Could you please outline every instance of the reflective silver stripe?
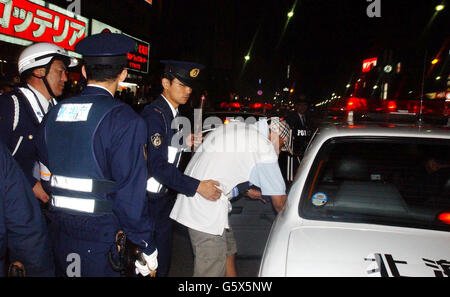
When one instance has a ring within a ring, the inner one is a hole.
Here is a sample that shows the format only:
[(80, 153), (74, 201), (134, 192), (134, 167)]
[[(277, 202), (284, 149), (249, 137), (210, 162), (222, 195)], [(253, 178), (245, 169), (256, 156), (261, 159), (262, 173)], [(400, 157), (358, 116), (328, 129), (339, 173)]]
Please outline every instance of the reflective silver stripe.
[(148, 179), (147, 184), (147, 191), (151, 192), (152, 193), (159, 193), (161, 191), (162, 187), (162, 185), (152, 177), (153, 178)]
[[(160, 193), (163, 188), (163, 185), (156, 180), (155, 178), (151, 177), (151, 178), (147, 180), (147, 191), (153, 193), (157, 194)], [(173, 164), (175, 162), (178, 152), (178, 148), (172, 146), (168, 146), (168, 163)], [(180, 163), (180, 158), (178, 158), (177, 164), (175, 164), (178, 168), (179, 161)]]
[(52, 205), (55, 207), (68, 209), (85, 212), (92, 213), (94, 213), (95, 204), (95, 200), (94, 199), (72, 198), (74, 197), (58, 196), (54, 195), (53, 197), (52, 195)]
[(17, 96), (13, 95), (10, 97), (12, 97), (14, 104), (14, 115), (13, 128), (13, 132), (16, 129), (19, 121), (20, 111), (19, 106), (19, 102)]
[(173, 164), (175, 160), (176, 156), (178, 152), (178, 149), (176, 147), (170, 146), (168, 148), (168, 162), (171, 164)]
[(40, 162), (39, 161), (40, 173), (40, 178), (45, 181), (49, 181), (51, 177), (51, 173), (47, 167), (43, 164)]
[(23, 136), (20, 136), (15, 148), (12, 154), (13, 157), (15, 155), (17, 151), (20, 146), (21, 143), (23, 139)]
[(92, 179), (75, 178), (55, 175), (51, 175), (51, 186), (64, 189), (85, 192), (92, 192), (93, 183)]

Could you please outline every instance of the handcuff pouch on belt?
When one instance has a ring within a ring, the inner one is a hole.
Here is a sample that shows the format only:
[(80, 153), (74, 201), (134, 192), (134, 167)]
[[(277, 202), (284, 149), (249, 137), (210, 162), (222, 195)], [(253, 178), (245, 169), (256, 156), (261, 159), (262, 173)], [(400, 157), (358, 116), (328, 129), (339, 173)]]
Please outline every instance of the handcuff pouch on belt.
[(26, 275), (25, 269), (22, 263), (21, 263), (17, 261), (10, 264), (8, 271), (8, 277), (25, 277)]
[[(117, 249), (118, 253), (118, 258), (116, 262), (112, 251), (110, 250), (108, 255), (109, 261), (114, 271), (121, 273), (121, 276), (131, 277), (136, 276), (135, 269), (135, 263), (137, 259), (141, 265), (146, 265), (146, 262), (143, 256), (143, 253), (140, 247), (135, 244), (128, 239), (125, 233), (121, 230), (116, 234), (116, 238), (115, 245)], [(149, 276), (154, 277), (156, 273), (155, 269)]]

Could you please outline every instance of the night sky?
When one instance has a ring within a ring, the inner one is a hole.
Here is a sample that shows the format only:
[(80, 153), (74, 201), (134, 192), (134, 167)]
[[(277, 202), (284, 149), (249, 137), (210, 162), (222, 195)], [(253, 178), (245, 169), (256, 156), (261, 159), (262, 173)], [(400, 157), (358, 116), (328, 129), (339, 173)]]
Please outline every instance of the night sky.
[[(295, 95), (304, 94), (314, 102), (343, 88), (351, 76), (360, 71), (364, 59), (379, 55), (386, 49), (392, 49), (417, 59), (423, 56), (425, 48), (432, 57), (445, 45), (448, 56), (449, 28), (449, 6), (430, 22), (435, 12), (434, 7), (442, 1), (378, 0), (381, 4), (381, 18), (368, 18), (366, 11), (371, 2), (364, 0), (207, 0), (154, 0), (151, 6), (143, 0), (125, 1), (93, 1), (81, 0), (81, 15), (90, 18), (94, 18), (119, 28), (128, 34), (150, 42), (150, 77), (159, 78), (160, 65), (159, 60), (166, 59), (190, 60), (199, 62), (207, 66), (205, 73), (205, 88), (209, 88), (217, 97), (232, 92), (244, 95), (253, 95), (259, 87), (268, 95), (284, 87), (295, 85)], [(287, 14), (295, 4), (294, 15), (286, 26)], [(68, 2), (63, 1), (49, 1), (65, 8)], [(291, 65), (290, 80), (286, 80), (287, 65)], [(248, 52), (252, 58), (244, 64), (244, 57)], [(260, 78), (263, 85), (257, 85)]]

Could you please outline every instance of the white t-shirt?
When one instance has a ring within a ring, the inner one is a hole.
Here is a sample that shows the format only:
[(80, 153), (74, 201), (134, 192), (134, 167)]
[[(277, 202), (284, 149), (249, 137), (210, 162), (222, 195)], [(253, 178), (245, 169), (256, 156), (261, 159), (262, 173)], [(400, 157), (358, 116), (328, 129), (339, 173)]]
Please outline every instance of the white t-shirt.
[[(267, 136), (259, 132), (256, 125), (250, 125), (239, 122), (235, 122), (220, 127), (206, 136), (204, 141), (187, 166), (185, 174), (200, 180), (206, 180), (210, 179), (218, 181), (223, 192), (219, 200), (215, 201), (207, 200), (197, 193), (192, 197), (188, 197), (182, 194), (178, 194), (176, 202), (169, 216), (176, 221), (192, 229), (215, 235), (222, 235), (224, 228), (229, 228), (228, 223), (229, 200), (233, 188), (238, 184), (249, 181), (261, 188), (263, 195), (285, 195), (285, 185), (278, 164), (278, 156)], [(271, 171), (271, 186), (261, 185), (261, 182), (267, 182), (266, 178), (258, 178), (258, 171), (267, 171), (268, 167)]]

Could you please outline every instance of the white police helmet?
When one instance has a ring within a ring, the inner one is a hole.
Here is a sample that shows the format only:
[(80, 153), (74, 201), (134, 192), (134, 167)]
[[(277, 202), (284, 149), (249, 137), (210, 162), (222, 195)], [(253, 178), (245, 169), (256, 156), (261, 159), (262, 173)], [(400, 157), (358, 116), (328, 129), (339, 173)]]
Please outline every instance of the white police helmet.
[(18, 70), (20, 74), (29, 69), (40, 67), (44, 67), (50, 63), (55, 56), (59, 56), (66, 59), (68, 62), (68, 67), (72, 67), (77, 65), (77, 60), (69, 56), (66, 50), (54, 44), (50, 43), (43, 42), (41, 43), (36, 43), (30, 46), (23, 50), (19, 57), (18, 64)]

